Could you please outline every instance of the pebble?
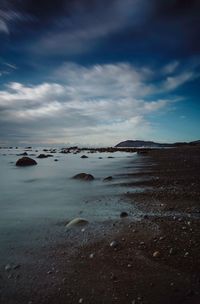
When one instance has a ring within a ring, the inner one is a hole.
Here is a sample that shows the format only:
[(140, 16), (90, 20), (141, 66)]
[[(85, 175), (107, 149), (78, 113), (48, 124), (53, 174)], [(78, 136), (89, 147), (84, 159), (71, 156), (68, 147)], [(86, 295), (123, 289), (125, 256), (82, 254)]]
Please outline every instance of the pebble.
[(7, 264), (5, 267), (5, 271), (10, 271), (12, 268), (10, 264)]
[(89, 256), (90, 259), (93, 259), (95, 255), (94, 253), (91, 253)]
[(21, 266), (22, 265), (18, 264), (14, 266), (13, 267), (14, 271), (15, 270), (21, 267)]
[(155, 251), (153, 254), (154, 259), (155, 258), (159, 258), (160, 256), (160, 252), (159, 251)]
[(110, 247), (114, 248), (115, 249), (120, 247), (120, 243), (118, 241), (114, 240), (110, 243)]
[(83, 298), (80, 298), (78, 303), (83, 303)]

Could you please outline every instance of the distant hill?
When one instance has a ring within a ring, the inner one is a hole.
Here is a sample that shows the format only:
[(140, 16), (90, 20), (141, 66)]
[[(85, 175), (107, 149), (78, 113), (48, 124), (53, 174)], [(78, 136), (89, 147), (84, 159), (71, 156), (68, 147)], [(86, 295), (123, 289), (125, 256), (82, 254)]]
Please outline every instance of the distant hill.
[(159, 143), (151, 141), (133, 140), (128, 140), (121, 142), (114, 147), (122, 148), (129, 147), (136, 148), (140, 147), (149, 148), (169, 147), (181, 146), (186, 145), (200, 145), (200, 140), (195, 141), (187, 143), (188, 142), (184, 142), (168, 143)]

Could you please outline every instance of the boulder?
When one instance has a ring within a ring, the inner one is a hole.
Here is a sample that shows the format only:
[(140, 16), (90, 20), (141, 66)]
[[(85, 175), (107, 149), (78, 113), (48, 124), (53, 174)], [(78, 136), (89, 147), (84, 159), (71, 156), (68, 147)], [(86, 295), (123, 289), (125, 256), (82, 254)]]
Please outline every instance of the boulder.
[(66, 228), (69, 228), (75, 226), (82, 226), (88, 224), (88, 221), (86, 219), (82, 218), (76, 218), (72, 220), (66, 225)]
[(94, 176), (90, 174), (84, 173), (80, 173), (76, 175), (72, 178), (75, 179), (86, 181), (90, 181), (94, 180)]
[(37, 163), (34, 159), (27, 157), (23, 157), (19, 159), (18, 159), (16, 163), (16, 166), (28, 166), (37, 165)]

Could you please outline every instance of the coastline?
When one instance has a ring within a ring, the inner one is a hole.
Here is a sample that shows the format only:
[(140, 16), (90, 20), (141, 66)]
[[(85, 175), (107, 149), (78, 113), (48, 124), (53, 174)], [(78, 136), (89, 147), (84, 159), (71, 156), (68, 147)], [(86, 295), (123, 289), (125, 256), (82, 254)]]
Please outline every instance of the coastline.
[[(125, 188), (124, 200), (137, 207), (145, 215), (139, 220), (134, 220), (130, 217), (103, 223), (96, 228), (90, 224), (83, 232), (79, 227), (72, 231), (66, 241), (38, 253), (38, 267), (35, 259), (24, 272), (23, 267), (17, 270), (18, 278), (6, 288), (11, 297), (6, 298), (6, 294), (2, 293), (1, 301), (8, 304), (39, 303), (43, 304), (52, 303), (147, 303), (151, 304), (164, 303), (188, 303), (197, 304), (200, 300), (199, 290), (200, 284), (199, 272), (200, 268), (199, 241), (200, 237), (199, 216), (200, 212), (199, 197), (200, 179), (199, 175), (200, 169), (199, 153), (200, 149), (195, 147), (179, 148), (149, 151), (146, 155), (141, 154), (138, 159), (138, 171), (130, 175), (130, 181), (123, 186), (131, 187), (137, 191), (127, 193)], [(114, 247), (110, 246), (112, 241), (117, 242)], [(101, 238), (97, 237), (98, 231), (101, 231)], [(29, 285), (24, 284), (30, 279)], [(153, 256), (155, 252), (158, 252), (157, 256)]]

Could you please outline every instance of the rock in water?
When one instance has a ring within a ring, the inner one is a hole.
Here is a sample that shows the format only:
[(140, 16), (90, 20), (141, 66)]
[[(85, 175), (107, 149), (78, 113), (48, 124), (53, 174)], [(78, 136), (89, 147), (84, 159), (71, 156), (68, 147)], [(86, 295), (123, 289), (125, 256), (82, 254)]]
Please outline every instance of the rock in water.
[(37, 158), (42, 159), (50, 157), (52, 157), (52, 155), (46, 154), (48, 155), (43, 154), (39, 154), (41, 155), (37, 156)]
[(81, 158), (84, 159), (88, 158), (88, 156), (84, 155), (82, 155)]
[(88, 224), (88, 221), (86, 219), (82, 218), (76, 218), (72, 220), (66, 225), (66, 228), (69, 228), (75, 226), (82, 226)]
[(128, 213), (124, 211), (125, 212), (121, 212), (120, 216), (121, 218), (128, 217)]
[(90, 174), (84, 173), (80, 173), (76, 175), (72, 178), (75, 179), (77, 179), (85, 181), (90, 181), (94, 180), (94, 176)]
[(104, 177), (103, 181), (112, 181), (113, 177), (111, 176), (109, 176), (105, 178)]
[(19, 159), (18, 159), (16, 163), (16, 166), (28, 166), (37, 165), (37, 162), (35, 160), (28, 157), (23, 157)]

